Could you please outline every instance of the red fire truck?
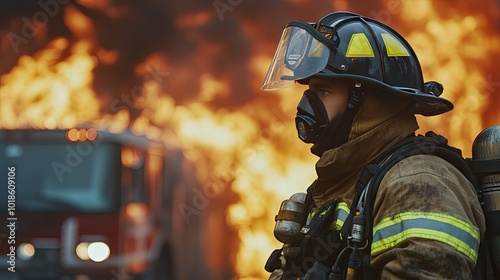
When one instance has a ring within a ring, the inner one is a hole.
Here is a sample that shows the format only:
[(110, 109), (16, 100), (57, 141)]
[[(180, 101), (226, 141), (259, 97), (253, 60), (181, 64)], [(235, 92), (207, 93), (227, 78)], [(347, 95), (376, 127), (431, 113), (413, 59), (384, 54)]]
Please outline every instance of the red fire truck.
[[(200, 231), (194, 224), (189, 225), (177, 207), (188, 199), (190, 190), (197, 187), (195, 176), (186, 162), (180, 149), (167, 147), (161, 143), (128, 133), (114, 133), (92, 129), (77, 128), (66, 130), (0, 130), (0, 185), (2, 194), (0, 198), (1, 222), (5, 224), (0, 233), (0, 279), (117, 279), (195, 279), (206, 270), (203, 259), (192, 260), (197, 257), (203, 258)], [(184, 268), (189, 263), (197, 265), (189, 269)], [(196, 223), (193, 218), (189, 223)], [(207, 272), (206, 279), (211, 279)]]

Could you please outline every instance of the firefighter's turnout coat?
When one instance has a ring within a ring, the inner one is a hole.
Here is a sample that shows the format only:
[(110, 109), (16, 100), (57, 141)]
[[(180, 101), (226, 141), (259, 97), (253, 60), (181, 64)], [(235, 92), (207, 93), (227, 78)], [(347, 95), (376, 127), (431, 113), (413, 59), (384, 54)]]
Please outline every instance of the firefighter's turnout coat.
[[(370, 263), (372, 268), (380, 279), (470, 279), (478, 256), (479, 243), (485, 232), (485, 220), (473, 186), (453, 165), (434, 155), (414, 155), (399, 162), (388, 171), (382, 180), (375, 199), (373, 213), (373, 236)], [(408, 101), (396, 100), (391, 96), (369, 92), (366, 96), (356, 117), (347, 143), (339, 147), (325, 152), (316, 164), (318, 179), (312, 195), (316, 209), (329, 200), (341, 201), (337, 211), (349, 211), (341, 205), (351, 205), (355, 193), (355, 185), (359, 178), (364, 167), (390, 147), (404, 138), (415, 133), (418, 127), (412, 108)], [(341, 228), (342, 219), (336, 219), (334, 228)], [(336, 217), (346, 217), (337, 213)]]

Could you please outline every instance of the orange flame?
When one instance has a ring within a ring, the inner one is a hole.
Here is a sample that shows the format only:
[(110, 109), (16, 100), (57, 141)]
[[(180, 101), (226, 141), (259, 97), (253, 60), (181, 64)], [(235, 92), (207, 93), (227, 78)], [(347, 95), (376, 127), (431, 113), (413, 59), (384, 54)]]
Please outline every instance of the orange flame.
[[(240, 247), (235, 257), (235, 268), (239, 279), (263, 279), (269, 275), (262, 269), (270, 252), (281, 245), (273, 237), (274, 218), (281, 201), (298, 192), (303, 192), (314, 179), (314, 163), (316, 159), (297, 138), (293, 122), (295, 107), (300, 96), (293, 94), (297, 89), (288, 89), (278, 93), (259, 93), (256, 98), (236, 110), (214, 109), (204, 103), (228, 94), (229, 90), (226, 82), (206, 73), (199, 78), (201, 89), (198, 101), (187, 105), (180, 105), (164, 91), (158, 81), (146, 80), (142, 86), (144, 93), (133, 104), (143, 109), (139, 116), (132, 121), (126, 108), (110, 115), (100, 113), (101, 102), (92, 89), (92, 72), (98, 62), (112, 64), (120, 54), (113, 51), (98, 50), (91, 54), (92, 42), (86, 39), (70, 44), (67, 39), (57, 38), (40, 51), (30, 56), (22, 56), (15, 67), (1, 78), (0, 128), (70, 128), (86, 122), (97, 128), (119, 132), (129, 127), (135, 133), (183, 146), (187, 158), (198, 165), (197, 176), (208, 187), (216, 187), (219, 192), (231, 191), (239, 195), (239, 201), (227, 209), (227, 223), (237, 229)], [(430, 118), (419, 118), (422, 132), (432, 129), (448, 137), (454, 145), (463, 149), (466, 156), (470, 156), (470, 146), (476, 134), (484, 128), (482, 116), (488, 102), (487, 87), (488, 80), (479, 63), (500, 48), (500, 37), (489, 34), (487, 21), (479, 15), (443, 19), (434, 9), (430, 1), (402, 1), (398, 17), (406, 20), (403, 24), (420, 26), (405, 36), (417, 53), (427, 80), (437, 80), (445, 85), (445, 97), (455, 103), (455, 110), (442, 116)], [(252, 86), (259, 87), (272, 56), (271, 50), (261, 50), (252, 57), (250, 68), (257, 74)], [(84, 38), (94, 36), (87, 33), (88, 22), (78, 16), (69, 26)], [(150, 62), (168, 69), (168, 64), (162, 57), (153, 55), (136, 68), (137, 72), (143, 73)], [(199, 13), (194, 22), (207, 22), (207, 14)], [(124, 10), (113, 10), (114, 17), (123, 14)], [(97, 6), (100, 1), (79, 1)], [(348, 2), (342, 1), (340, 5), (348, 7)]]
[(482, 61), (486, 61), (500, 46), (500, 37), (488, 34), (488, 23), (482, 15), (458, 15), (450, 19), (441, 19), (440, 14), (432, 8), (431, 2), (425, 2), (412, 3), (411, 8), (408, 2), (403, 2), (402, 18), (406, 18), (408, 24), (419, 20), (416, 15), (425, 15), (425, 19), (419, 18), (426, 23), (420, 28), (416, 28), (407, 38), (419, 57), (425, 76), (431, 79), (439, 81), (445, 85), (444, 97), (451, 100), (456, 108), (451, 112), (440, 117), (430, 118), (418, 118), (423, 131), (433, 129), (449, 138), (452, 144), (463, 149), (465, 156), (471, 157), (471, 146), (474, 139), (479, 132), (484, 129), (482, 116), (487, 105), (488, 95), (488, 82), (484, 73)]
[(71, 54), (63, 60), (63, 53), (68, 47), (68, 39), (58, 38), (49, 43), (47, 47), (31, 56), (25, 55), (21, 57), (12, 71), (2, 76), (0, 87), (2, 91), (2, 101), (0, 105), (0, 112), (1, 126), (5, 128), (24, 128), (28, 127), (41, 128), (71, 127), (84, 120), (92, 120), (98, 117), (99, 101), (90, 87), (92, 80), (92, 70), (97, 62), (87, 53), (89, 46), (86, 41), (80, 41), (71, 47)]

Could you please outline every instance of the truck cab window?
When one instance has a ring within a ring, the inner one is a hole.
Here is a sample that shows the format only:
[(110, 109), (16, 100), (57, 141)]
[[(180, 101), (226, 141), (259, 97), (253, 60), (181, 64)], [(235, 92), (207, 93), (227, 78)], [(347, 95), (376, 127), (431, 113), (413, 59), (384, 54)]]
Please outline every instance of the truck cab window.
[(122, 163), (122, 197), (122, 201), (124, 204), (132, 202), (148, 202), (148, 192), (147, 183), (145, 175), (145, 152), (139, 149), (131, 147), (122, 147), (121, 159)]
[[(42, 143), (0, 144), (0, 169), (7, 170), (7, 164), (19, 167), (19, 172), (18, 184), (23, 187), (16, 189), (17, 207), (21, 212), (74, 212), (99, 213), (116, 211), (118, 202), (115, 196), (118, 189), (118, 177), (113, 175), (119, 171), (119, 146), (105, 143), (95, 144), (91, 142), (80, 142), (78, 143), (58, 143), (50, 144)], [(7, 200), (1, 200), (0, 206), (5, 207)]]

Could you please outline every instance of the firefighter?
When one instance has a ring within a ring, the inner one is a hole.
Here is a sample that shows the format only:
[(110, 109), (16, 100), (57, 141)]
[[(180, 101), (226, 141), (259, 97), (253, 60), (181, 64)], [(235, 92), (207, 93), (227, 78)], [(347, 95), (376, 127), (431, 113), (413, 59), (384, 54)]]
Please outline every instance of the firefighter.
[[(370, 212), (370, 221), (366, 225), (355, 218), (364, 210), (358, 208), (353, 211), (357, 185), (365, 168), (398, 143), (414, 136), (418, 126), (415, 115), (434, 116), (450, 111), (453, 107), (451, 102), (439, 96), (444, 88), (437, 82), (424, 82), (417, 56), (406, 40), (392, 28), (376, 20), (348, 12), (334, 12), (323, 17), (316, 24), (293, 20), (286, 25), (262, 87), (263, 91), (279, 89), (298, 83), (307, 86), (297, 107), (296, 126), (300, 140), (312, 144), (311, 152), (319, 157), (316, 164), (317, 180), (309, 187), (307, 196), (304, 201), (308, 214), (298, 236), (273, 253), (266, 265), (272, 279), (351, 279), (355, 278), (410, 279), (470, 279), (477, 263), (479, 246), (485, 230), (484, 216), (473, 185), (455, 165), (434, 154), (416, 154), (400, 160), (383, 175)], [(356, 238), (356, 234), (369, 224), (369, 244)], [(351, 230), (343, 230), (349, 213), (355, 217), (350, 220)], [(362, 269), (363, 262), (367, 263), (369, 270)], [(279, 215), (275, 218), (280, 221), (287, 215)], [(364, 260), (358, 253), (368, 255)], [(445, 141), (444, 137), (431, 134)], [(357, 202), (367, 199), (363, 196)]]

